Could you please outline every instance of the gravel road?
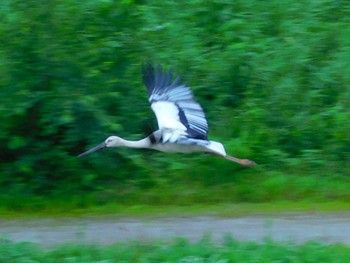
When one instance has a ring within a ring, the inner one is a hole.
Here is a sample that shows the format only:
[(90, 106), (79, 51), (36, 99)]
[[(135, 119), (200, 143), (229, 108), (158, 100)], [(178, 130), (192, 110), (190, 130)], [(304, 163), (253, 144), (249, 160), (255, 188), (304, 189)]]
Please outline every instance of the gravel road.
[(226, 233), (239, 240), (261, 241), (268, 237), (276, 241), (287, 241), (302, 242), (313, 240), (328, 243), (334, 243), (339, 242), (350, 245), (350, 211), (335, 213), (297, 213), (273, 215), (262, 215), (227, 218), (208, 216), (169, 217), (121, 218), (111, 216), (99, 217), (93, 217), (89, 216), (76, 218), (17, 219), (13, 220), (0, 219), (0, 237), (9, 239), (18, 242), (25, 241), (34, 242), (49, 247), (65, 243), (88, 243), (104, 245), (125, 241), (138, 240), (142, 241), (159, 240), (170, 240), (176, 237), (184, 237), (192, 241), (197, 241), (205, 235), (210, 235), (214, 241), (221, 241)]

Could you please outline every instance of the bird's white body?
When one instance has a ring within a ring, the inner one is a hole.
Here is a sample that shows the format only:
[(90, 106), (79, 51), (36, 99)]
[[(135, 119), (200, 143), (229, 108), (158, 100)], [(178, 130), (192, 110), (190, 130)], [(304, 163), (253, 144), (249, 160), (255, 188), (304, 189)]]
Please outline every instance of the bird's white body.
[[(222, 144), (218, 142), (212, 141), (207, 141), (194, 139), (189, 141), (188, 139), (182, 143), (170, 143), (172, 142), (164, 143), (160, 143), (152, 144), (149, 138), (147, 137), (143, 139), (136, 141), (131, 141), (123, 139), (117, 136), (110, 136), (105, 140), (106, 147), (118, 147), (139, 148), (143, 148), (157, 150), (162, 152), (177, 153), (207, 152), (215, 154), (222, 156), (226, 156), (225, 150)], [(155, 134), (160, 134), (160, 131), (156, 131)], [(181, 142), (181, 138), (179, 141)]]
[(156, 150), (163, 152), (174, 153), (186, 153), (201, 152), (205, 152), (206, 150), (207, 149), (203, 146), (199, 145), (194, 145), (188, 146), (190, 145), (184, 145), (173, 143), (167, 143), (165, 144), (159, 144), (151, 146), (150, 148)]
[(226, 156), (226, 153), (224, 148), (222, 144), (218, 142), (211, 141), (207, 141), (207, 145), (203, 144), (190, 144), (192, 145), (174, 143), (158, 144), (151, 146), (151, 149), (153, 149), (164, 152), (175, 153), (182, 153), (203, 152), (207, 152), (215, 154), (222, 156)]
[(252, 166), (256, 164), (252, 161), (239, 159), (234, 157), (228, 156), (222, 144), (218, 142), (208, 140), (208, 124), (203, 110), (199, 103), (195, 100), (191, 91), (186, 85), (180, 83), (180, 79), (178, 76), (173, 82), (171, 72), (163, 71), (160, 66), (156, 69), (149, 65), (144, 71), (144, 81), (148, 90), (149, 100), (152, 109), (156, 116), (159, 129), (147, 137), (138, 141), (128, 141), (116, 136), (110, 136), (101, 144), (83, 153), (79, 156), (85, 155), (101, 149), (105, 147), (119, 147), (121, 146), (133, 148), (145, 148), (152, 149), (164, 152), (177, 152), (181, 153), (202, 152), (208, 152), (225, 158), (243, 165)]

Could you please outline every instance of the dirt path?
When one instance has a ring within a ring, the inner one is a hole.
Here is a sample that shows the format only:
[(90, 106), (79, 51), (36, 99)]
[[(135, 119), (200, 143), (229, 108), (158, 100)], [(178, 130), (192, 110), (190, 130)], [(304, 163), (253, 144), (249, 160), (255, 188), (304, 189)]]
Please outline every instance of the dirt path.
[(88, 217), (57, 219), (26, 219), (8, 220), (0, 219), (0, 237), (10, 239), (17, 242), (26, 241), (38, 243), (46, 247), (51, 247), (59, 244), (75, 242), (81, 243), (110, 244), (117, 242), (135, 240), (168, 240), (178, 237), (184, 237), (195, 242), (208, 233), (216, 241), (220, 241), (225, 234), (229, 234), (239, 240), (262, 241), (266, 236), (278, 241), (290, 241), (301, 242), (313, 240), (329, 243), (341, 242), (350, 245), (350, 212), (340, 212), (338, 213), (296, 214), (264, 215), (239, 217), (235, 218), (224, 218), (208, 216), (179, 217), (169, 218), (164, 217), (146, 218), (115, 218), (111, 216), (105, 217)]

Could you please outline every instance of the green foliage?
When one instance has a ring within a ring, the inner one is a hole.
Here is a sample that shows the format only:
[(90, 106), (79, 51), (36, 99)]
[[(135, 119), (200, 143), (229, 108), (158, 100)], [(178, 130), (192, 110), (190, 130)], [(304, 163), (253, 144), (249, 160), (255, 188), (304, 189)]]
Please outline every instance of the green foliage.
[[(83, 159), (76, 158), (77, 154), (105, 139), (111, 133), (131, 139), (142, 137), (144, 123), (155, 123), (141, 79), (140, 70), (142, 64), (149, 60), (173, 69), (185, 79), (206, 111), (211, 129), (210, 138), (222, 141), (230, 154), (255, 160), (261, 165), (256, 171), (265, 176), (271, 171), (279, 171), (320, 176), (345, 175), (350, 171), (348, 160), (350, 152), (350, 27), (350, 4), (345, 1), (328, 0), (324, 1), (225, 1), (221, 0), (176, 2), (168, 1), (82, 1), (55, 0), (49, 2), (6, 0), (0, 9), (0, 172), (1, 194), (27, 196), (78, 196), (90, 192), (104, 195), (117, 190), (126, 192), (135, 189), (160, 189), (165, 186), (196, 184), (210, 186), (240, 183), (242, 175), (251, 176), (242, 167), (211, 157), (170, 155), (122, 149), (106, 151)], [(271, 190), (271, 196), (286, 196), (290, 182), (288, 176), (266, 180), (262, 186)], [(251, 180), (252, 190), (260, 182)], [(246, 193), (242, 200), (254, 200)], [(259, 196), (268, 200), (266, 191)], [(313, 188), (305, 184), (305, 190)]]
[(67, 245), (48, 250), (43, 249), (30, 243), (14, 243), (4, 240), (0, 240), (0, 262), (74, 262), (204, 262), (242, 262), (288, 262), (292, 263), (315, 262), (324, 262), (341, 263), (350, 261), (350, 250), (347, 246), (341, 245), (325, 245), (313, 242), (302, 244), (286, 243), (282, 244), (273, 242), (268, 240), (261, 244), (249, 242), (239, 242), (227, 236), (222, 244), (214, 244), (207, 237), (196, 243), (191, 243), (183, 239), (178, 239), (169, 243), (150, 243), (138, 242), (121, 244), (117, 244), (107, 247), (101, 247), (90, 245)]

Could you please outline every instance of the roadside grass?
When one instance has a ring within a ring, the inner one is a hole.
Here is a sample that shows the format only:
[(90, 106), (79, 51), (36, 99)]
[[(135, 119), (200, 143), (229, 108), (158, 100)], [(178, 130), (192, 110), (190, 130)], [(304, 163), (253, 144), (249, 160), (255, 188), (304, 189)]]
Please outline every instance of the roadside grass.
[(136, 242), (120, 243), (109, 246), (83, 245), (75, 244), (68, 244), (50, 249), (45, 249), (33, 243), (16, 243), (6, 240), (0, 240), (0, 262), (43, 262), (47, 263), (54, 262), (184, 262), (188, 263), (193, 262), (218, 262), (222, 263), (227, 262), (293, 262), (298, 263), (307, 262), (338, 263), (350, 262), (350, 247), (339, 244), (323, 244), (315, 242), (309, 242), (301, 244), (291, 243), (279, 243), (266, 239), (264, 243), (244, 242), (239, 242), (232, 238), (227, 236), (221, 244), (214, 243), (207, 237), (196, 243), (192, 243), (184, 239), (179, 238), (169, 242)]
[(115, 203), (110, 203), (102, 205), (95, 205), (83, 208), (58, 206), (46, 207), (41, 209), (26, 207), (19, 210), (0, 209), (1, 218), (14, 218), (37, 217), (68, 217), (91, 216), (110, 216), (123, 218), (124, 217), (141, 217), (156, 216), (161, 217), (194, 216), (203, 215), (207, 216), (232, 217), (287, 213), (312, 213), (333, 212), (350, 211), (350, 203), (342, 201), (320, 202), (301, 201), (299, 202), (284, 201), (282, 202), (256, 203), (240, 203), (236, 204), (232, 203), (206, 204), (176, 205), (150, 205), (148, 204), (122, 205)]
[(65, 193), (48, 196), (36, 196), (20, 194), (0, 194), (0, 215), (10, 217), (34, 215), (41, 216), (71, 216), (89, 214), (95, 215), (112, 214), (118, 216), (173, 215), (212, 214), (220, 216), (236, 216), (260, 213), (293, 212), (310, 212), (350, 210), (350, 178), (345, 176), (299, 175), (294, 173), (270, 172), (269, 174), (257, 172), (253, 173), (249, 172), (229, 177), (220, 183), (208, 183), (207, 178), (188, 182), (184, 179), (173, 182), (165, 181), (148, 188), (141, 188), (130, 185), (122, 186), (111, 186), (103, 190), (86, 193)]

